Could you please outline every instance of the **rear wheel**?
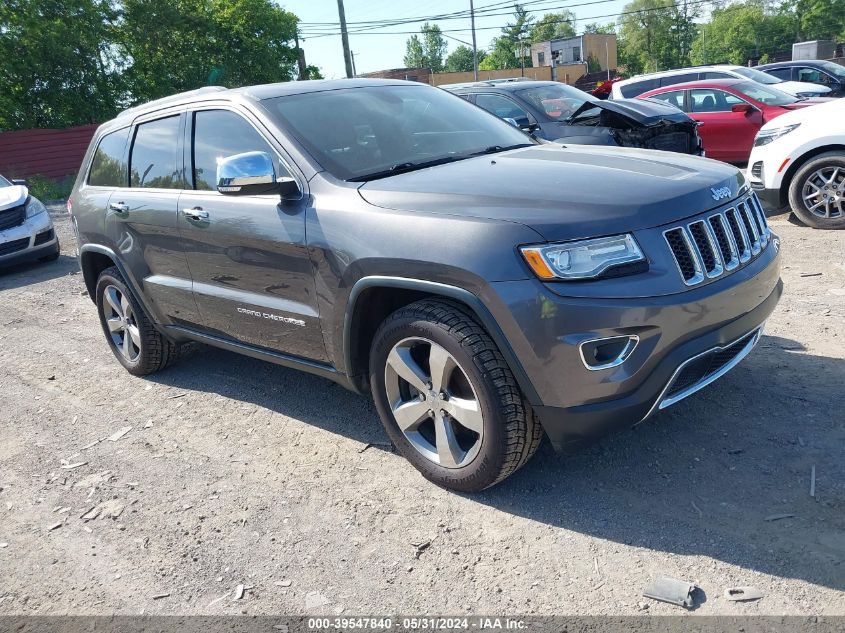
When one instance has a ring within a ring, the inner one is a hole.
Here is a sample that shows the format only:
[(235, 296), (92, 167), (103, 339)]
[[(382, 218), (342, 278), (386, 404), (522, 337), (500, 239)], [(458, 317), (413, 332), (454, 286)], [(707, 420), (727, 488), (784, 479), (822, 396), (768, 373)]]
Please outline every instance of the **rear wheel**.
[(461, 491), (478, 491), (498, 483), (524, 465), (537, 449), (542, 438), (542, 430), (499, 350), (484, 329), (459, 306), (436, 300), (423, 300), (398, 310), (382, 324), (375, 336), (371, 353), (370, 376), (374, 399), (383, 424), (394, 445), (426, 478), (443, 487)]
[(166, 367), (177, 359), (179, 347), (162, 336), (146, 316), (116, 267), (112, 267), (103, 271), (99, 276), (96, 288), (96, 300), (101, 324), (110, 348), (117, 359), (131, 374), (140, 376), (150, 374)]
[(789, 199), (792, 211), (806, 224), (814, 228), (829, 229), (845, 229), (845, 157), (840, 153), (829, 152), (818, 156), (808, 162), (796, 172), (790, 184)]

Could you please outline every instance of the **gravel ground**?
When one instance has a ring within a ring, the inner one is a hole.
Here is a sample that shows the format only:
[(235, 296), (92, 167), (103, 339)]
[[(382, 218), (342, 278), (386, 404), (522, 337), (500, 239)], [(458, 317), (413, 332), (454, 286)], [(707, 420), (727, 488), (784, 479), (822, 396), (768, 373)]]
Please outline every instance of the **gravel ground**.
[[(67, 220), (55, 212), (64, 255), (57, 261), (0, 272), (0, 614), (523, 614), (677, 614), (683, 609), (641, 597), (650, 579), (664, 574), (694, 582), (703, 589), (698, 614), (845, 614), (845, 233), (813, 231), (779, 216), (771, 222), (784, 241), (786, 292), (758, 347), (746, 361), (716, 384), (633, 430), (608, 438), (576, 456), (561, 459), (545, 444), (529, 466), (497, 488), (467, 497), (433, 487), (390, 449), (371, 403), (322, 379), (203, 346), (173, 368), (145, 379), (129, 376), (110, 355), (77, 267)], [(723, 599), (725, 588), (751, 584), (766, 593), (760, 601), (739, 604)], [(810, 496), (811, 468), (815, 467), (815, 498)]]

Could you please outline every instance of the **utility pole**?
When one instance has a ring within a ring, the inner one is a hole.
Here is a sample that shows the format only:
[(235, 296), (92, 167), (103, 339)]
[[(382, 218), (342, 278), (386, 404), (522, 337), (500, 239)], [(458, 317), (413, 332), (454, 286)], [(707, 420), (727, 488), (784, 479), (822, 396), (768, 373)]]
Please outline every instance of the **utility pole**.
[(353, 77), (357, 77), (357, 70), (355, 64), (355, 60), (354, 51), (350, 51), (352, 66), (353, 73)]
[(470, 0), (471, 22), (472, 39), (473, 57), (474, 79), (477, 83), (478, 79), (478, 58), (476, 40), (476, 36), (474, 15), (474, 11), (473, 0)]
[(307, 65), (306, 64), (304, 50), (300, 46), (299, 40), (298, 29), (295, 33), (295, 44), (297, 53), (299, 74), (298, 79), (300, 81), (308, 79)]
[(345, 67), (347, 78), (352, 78), (354, 75), (348, 36), (343, 0), (337, 0), (343, 50), (344, 55)]

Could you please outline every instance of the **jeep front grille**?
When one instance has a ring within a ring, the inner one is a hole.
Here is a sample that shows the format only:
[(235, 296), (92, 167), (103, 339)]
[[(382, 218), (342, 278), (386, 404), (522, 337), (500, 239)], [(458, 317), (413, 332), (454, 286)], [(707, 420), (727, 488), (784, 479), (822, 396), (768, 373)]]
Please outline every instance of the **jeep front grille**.
[(26, 218), (26, 205), (21, 205), (0, 211), (0, 230), (4, 230), (10, 228), (23, 224)]
[(685, 285), (692, 286), (720, 276), (757, 257), (768, 244), (770, 233), (763, 210), (756, 196), (752, 194), (726, 210), (664, 231), (664, 235)]

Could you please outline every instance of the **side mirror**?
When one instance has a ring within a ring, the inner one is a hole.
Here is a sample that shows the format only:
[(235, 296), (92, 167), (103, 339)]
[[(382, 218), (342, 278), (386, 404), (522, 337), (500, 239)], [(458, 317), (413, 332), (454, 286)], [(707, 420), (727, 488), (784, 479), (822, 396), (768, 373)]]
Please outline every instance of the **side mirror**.
[(25, 179), (12, 179), (11, 182), (13, 185), (24, 186), (28, 186), (28, 181)]
[(268, 153), (256, 151), (233, 155), (219, 160), (217, 167), (217, 189), (219, 193), (226, 195), (256, 195), (277, 193), (284, 198), (298, 197), (300, 191), (295, 179), (288, 177), (277, 178), (273, 159)]
[(736, 113), (743, 113), (747, 114), (752, 112), (755, 109), (750, 104), (745, 103), (741, 104), (735, 104), (731, 106), (731, 112)]

